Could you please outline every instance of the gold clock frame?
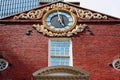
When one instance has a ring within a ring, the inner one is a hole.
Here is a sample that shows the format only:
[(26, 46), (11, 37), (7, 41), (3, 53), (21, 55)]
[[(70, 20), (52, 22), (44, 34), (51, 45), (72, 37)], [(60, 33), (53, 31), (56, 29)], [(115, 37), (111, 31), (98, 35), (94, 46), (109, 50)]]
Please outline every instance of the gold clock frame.
[[(45, 14), (42, 19), (43, 25), (44, 25), (46, 29), (50, 30), (52, 32), (57, 33), (61, 33), (68, 32), (75, 28), (77, 21), (75, 14), (71, 12), (68, 10), (61, 8), (55, 8), (46, 13)], [(70, 26), (71, 27), (65, 30), (56, 30), (52, 29), (47, 25), (45, 20), (48, 16), (50, 14), (54, 12), (58, 12), (57, 11), (65, 12), (72, 16), (73, 20), (73, 24)]]

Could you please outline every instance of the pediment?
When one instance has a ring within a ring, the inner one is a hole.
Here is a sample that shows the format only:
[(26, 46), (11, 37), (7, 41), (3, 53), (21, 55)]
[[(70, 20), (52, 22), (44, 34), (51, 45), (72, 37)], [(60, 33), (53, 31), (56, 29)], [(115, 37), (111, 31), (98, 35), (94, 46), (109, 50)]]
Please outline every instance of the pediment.
[(86, 72), (78, 68), (67, 66), (56, 66), (52, 67), (48, 67), (38, 70), (37, 71), (33, 73), (33, 78), (34, 80), (38, 80), (41, 79), (39, 80), (43, 79), (43, 78), (48, 80), (52, 78), (57, 79), (57, 80), (61, 78), (61, 80), (68, 78), (67, 79), (71, 78), (69, 79), (73, 78), (71, 79), (75, 80), (73, 79), (77, 80), (81, 79), (88, 80), (89, 78), (89, 74)]
[[(85, 23), (88, 22), (100, 22), (98, 23), (105, 22), (120, 22), (120, 19), (104, 14), (94, 11), (77, 6), (75, 4), (63, 2), (62, 1), (58, 1), (58, 2), (49, 3), (44, 5), (37, 8), (32, 9), (24, 12), (9, 16), (9, 17), (4, 18), (0, 20), (0, 22), (5, 22), (9, 23), (10, 22), (15, 23), (13, 22), (22, 23), (31, 23), (33, 28), (35, 28), (38, 32), (43, 34), (44, 35), (51, 37), (70, 37), (78, 34), (79, 33), (86, 31), (84, 30), (89, 26)], [(58, 16), (60, 16), (59, 14), (63, 15), (64, 17), (63, 19)], [(54, 21), (50, 21), (52, 20), (53, 17), (54, 19)], [(54, 14), (55, 12), (55, 16)]]
[(3, 20), (37, 20), (41, 21), (45, 13), (46, 13), (53, 9), (58, 8), (62, 8), (68, 10), (76, 15), (76, 19), (77, 17), (78, 21), (81, 20), (115, 20), (119, 19), (108, 15), (107, 15), (97, 12), (87, 9), (80, 7), (77, 6), (73, 4), (60, 1), (57, 2), (49, 3), (43, 6), (41, 6), (37, 8), (33, 9), (20, 13), (13, 15), (10, 16), (2, 19)]

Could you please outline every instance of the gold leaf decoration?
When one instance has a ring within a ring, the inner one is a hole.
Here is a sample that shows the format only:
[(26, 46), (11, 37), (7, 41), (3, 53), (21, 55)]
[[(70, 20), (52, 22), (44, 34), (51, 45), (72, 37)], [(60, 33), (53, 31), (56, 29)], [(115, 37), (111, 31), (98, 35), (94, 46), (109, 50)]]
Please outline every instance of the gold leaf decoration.
[(45, 35), (53, 37), (66, 37), (64, 36), (68, 37), (73, 36), (75, 34), (80, 33), (78, 32), (83, 32), (87, 26), (88, 25), (83, 24), (77, 25), (76, 26), (73, 30), (67, 32), (59, 33), (53, 32), (45, 28), (44, 25), (34, 24), (33, 27), (39, 32), (44, 34), (42, 35)]
[(62, 8), (68, 10), (69, 10), (75, 14), (76, 14), (78, 18), (85, 20), (93, 20), (91, 19), (96, 20), (107, 20), (108, 18), (108, 17), (102, 14), (90, 11), (90, 10), (78, 8), (71, 6), (67, 4), (62, 3), (58, 2), (60, 3), (55, 3), (49, 6), (47, 6), (41, 9), (33, 10), (29, 11), (25, 13), (22, 13), (17, 16), (14, 16), (14, 19), (18, 20), (16, 19), (28, 19), (32, 20), (35, 19), (33, 20), (40, 19), (41, 19), (44, 14), (45, 13), (50, 10), (59, 7), (57, 8)]

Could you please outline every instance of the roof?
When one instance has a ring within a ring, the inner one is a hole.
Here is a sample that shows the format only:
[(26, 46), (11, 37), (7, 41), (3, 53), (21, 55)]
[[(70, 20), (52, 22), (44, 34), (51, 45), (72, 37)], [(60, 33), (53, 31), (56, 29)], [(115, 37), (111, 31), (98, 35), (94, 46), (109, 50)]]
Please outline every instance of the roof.
[(106, 14), (105, 14), (95, 11), (81, 7), (74, 4), (60, 1), (56, 1), (58, 2), (54, 2), (43, 5), (33, 9), (29, 10), (16, 14), (0, 19), (0, 22), (26, 22), (24, 21), (29, 22), (42, 22), (42, 18), (44, 14), (48, 12), (48, 11), (57, 7), (62, 8), (63, 8), (72, 12), (75, 14), (78, 21), (79, 22), (120, 22), (120, 19), (112, 16), (110, 16)]

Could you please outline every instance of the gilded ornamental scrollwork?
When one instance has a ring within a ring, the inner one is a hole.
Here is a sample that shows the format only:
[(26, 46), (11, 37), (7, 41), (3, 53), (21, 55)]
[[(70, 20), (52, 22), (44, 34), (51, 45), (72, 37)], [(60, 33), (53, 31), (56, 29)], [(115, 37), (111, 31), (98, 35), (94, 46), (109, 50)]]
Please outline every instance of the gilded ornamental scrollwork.
[(45, 28), (44, 25), (36, 24), (33, 25), (33, 27), (39, 32), (44, 34), (42, 35), (45, 35), (53, 37), (69, 37), (75, 35), (73, 34), (78, 34), (79, 32), (83, 32), (87, 26), (88, 25), (83, 24), (77, 25), (76, 26), (73, 30), (67, 32), (59, 33), (53, 32)]
[(16, 16), (14, 16), (14, 19), (32, 19), (30, 20), (34, 19), (33, 20), (37, 19), (41, 19), (44, 13), (45, 12), (49, 10), (49, 7), (44, 7), (46, 8), (36, 10), (32, 10), (26, 13), (21, 13), (20, 15)]
[(40, 19), (43, 17), (44, 13), (46, 13), (48, 11), (57, 7), (69, 10), (75, 14), (76, 14), (78, 18), (85, 20), (104, 20), (108, 19), (108, 17), (99, 13), (98, 13), (88, 10), (81, 8), (77, 8), (73, 6), (63, 3), (58, 2), (60, 3), (56, 3), (49, 5), (51, 6), (47, 6), (43, 8), (35, 10), (32, 10), (25, 13), (22, 13), (16, 16), (14, 16), (14, 19), (29, 19), (33, 20)]

